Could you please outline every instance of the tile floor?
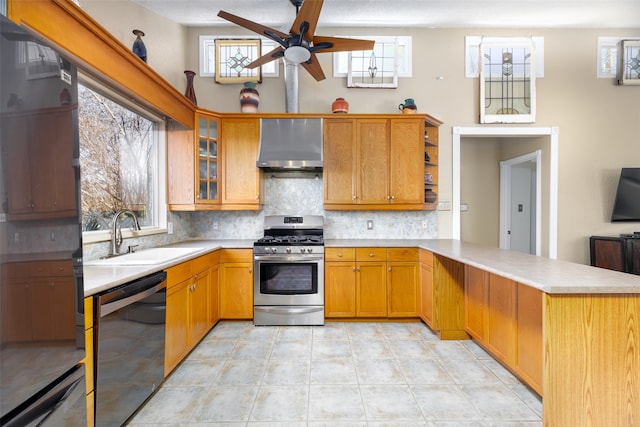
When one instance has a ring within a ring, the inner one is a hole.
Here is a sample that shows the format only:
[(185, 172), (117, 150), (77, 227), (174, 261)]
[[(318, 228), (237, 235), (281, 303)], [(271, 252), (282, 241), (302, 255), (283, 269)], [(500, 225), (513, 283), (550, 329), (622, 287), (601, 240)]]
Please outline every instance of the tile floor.
[(220, 322), (182, 363), (131, 421), (130, 427), (276, 426), (297, 427), (343, 426), (364, 427), (454, 426), (541, 427), (541, 400), (472, 341), (440, 341), (423, 323), (355, 323), (329, 322), (323, 327), (256, 327), (250, 322)]

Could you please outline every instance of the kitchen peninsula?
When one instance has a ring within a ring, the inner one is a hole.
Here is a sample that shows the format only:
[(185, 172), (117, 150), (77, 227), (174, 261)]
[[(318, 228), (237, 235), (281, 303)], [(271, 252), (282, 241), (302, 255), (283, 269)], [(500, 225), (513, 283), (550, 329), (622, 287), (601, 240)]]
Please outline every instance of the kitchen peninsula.
[[(640, 419), (640, 405), (636, 405), (640, 383), (640, 277), (578, 264), (486, 247), (458, 241), (437, 240), (329, 240), (325, 242), (327, 248), (364, 247), (389, 248), (418, 248), (421, 252), (433, 254), (433, 286), (446, 286), (449, 291), (439, 293), (434, 301), (435, 311), (441, 305), (454, 312), (452, 321), (468, 332), (499, 361), (520, 376), (543, 396), (543, 420), (545, 426), (586, 425), (635, 425)], [(472, 268), (488, 277), (484, 312), (487, 337), (479, 339), (469, 324), (469, 312), (465, 313), (477, 293), (469, 292), (468, 277), (474, 277)], [(202, 251), (162, 265), (163, 269), (219, 248), (242, 246), (243, 241), (201, 241), (174, 245), (203, 247)], [(538, 389), (533, 381), (526, 381), (526, 366), (520, 366), (527, 357), (538, 358), (541, 364), (541, 383)], [(99, 290), (93, 286), (93, 281), (104, 277), (105, 267), (90, 267), (85, 268), (86, 297)], [(131, 275), (144, 267), (112, 269), (112, 280), (122, 283), (132, 279)], [(522, 324), (536, 325), (535, 308), (533, 319), (522, 319), (519, 314), (536, 305), (536, 297), (539, 301), (538, 328), (523, 330)], [(507, 327), (506, 354), (500, 354), (500, 343), (491, 342), (491, 333), (502, 334)], [(499, 295), (508, 288), (506, 304), (498, 305), (502, 310), (495, 311), (493, 295)], [(452, 305), (447, 299), (461, 297)]]

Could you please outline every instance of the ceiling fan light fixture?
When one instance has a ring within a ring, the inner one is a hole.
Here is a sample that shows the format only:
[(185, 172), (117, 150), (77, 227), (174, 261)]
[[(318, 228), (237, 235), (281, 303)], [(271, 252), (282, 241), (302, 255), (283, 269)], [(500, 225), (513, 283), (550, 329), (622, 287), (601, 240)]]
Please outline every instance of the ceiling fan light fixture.
[(307, 61), (310, 59), (311, 55), (308, 49), (304, 47), (300, 46), (291, 46), (286, 49), (284, 53), (285, 59), (291, 62), (299, 64)]

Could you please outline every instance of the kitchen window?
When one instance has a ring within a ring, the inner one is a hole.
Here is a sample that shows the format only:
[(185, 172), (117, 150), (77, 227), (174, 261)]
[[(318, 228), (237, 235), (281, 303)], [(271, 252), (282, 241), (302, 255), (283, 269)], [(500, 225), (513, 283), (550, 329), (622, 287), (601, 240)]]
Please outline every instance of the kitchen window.
[[(83, 241), (90, 242), (109, 240), (113, 216), (119, 209), (130, 209), (137, 214), (142, 229), (137, 235), (155, 234), (166, 231), (165, 168), (165, 122), (154, 114), (134, 104), (115, 92), (83, 77), (78, 87), (78, 115), (80, 142), (81, 196)], [(130, 218), (126, 217), (122, 229), (124, 237), (131, 236), (131, 228), (127, 222)]]

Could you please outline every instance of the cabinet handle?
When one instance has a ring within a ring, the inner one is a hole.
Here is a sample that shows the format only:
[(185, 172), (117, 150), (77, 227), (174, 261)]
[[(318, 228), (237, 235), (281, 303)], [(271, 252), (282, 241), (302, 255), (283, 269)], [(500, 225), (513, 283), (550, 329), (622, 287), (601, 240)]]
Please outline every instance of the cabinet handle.
[(360, 272), (360, 268), (358, 266), (355, 270), (355, 271)]
[(358, 271), (354, 266), (352, 269), (353, 273), (354, 272)]
[(390, 267), (388, 267), (388, 272), (391, 272), (392, 270), (392, 268)]
[(357, 198), (357, 196), (353, 195), (352, 198), (352, 200), (356, 200)]
[(343, 254), (342, 253), (338, 253), (338, 257), (343, 257)]
[(387, 200), (391, 200), (391, 196), (387, 196)]
[(251, 273), (252, 273), (252, 269), (248, 269), (248, 272)]
[(376, 255), (374, 253), (370, 253), (369, 256), (369, 257), (373, 257)]
[(390, 196), (391, 201), (392, 200), (395, 200), (395, 196), (391, 195), (393, 196)]

